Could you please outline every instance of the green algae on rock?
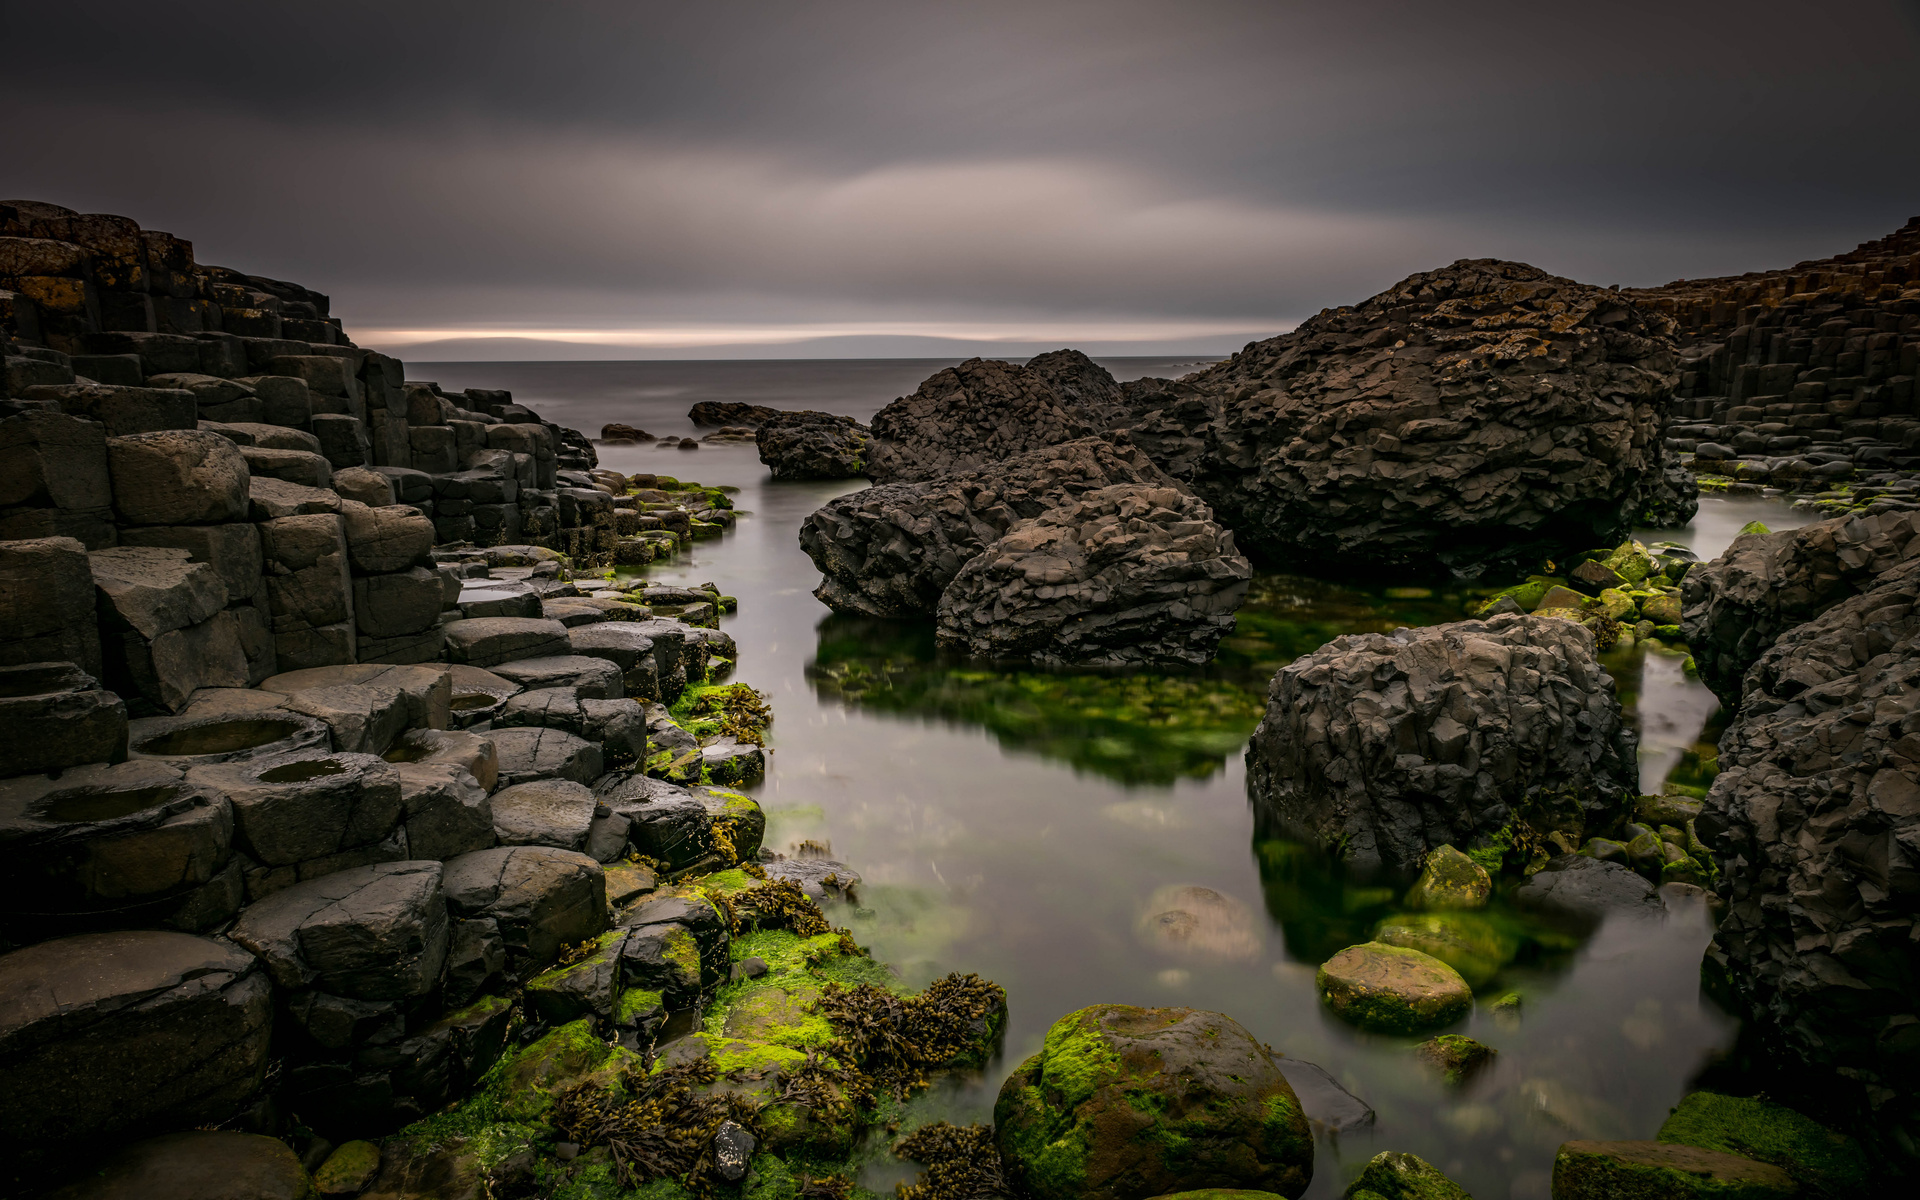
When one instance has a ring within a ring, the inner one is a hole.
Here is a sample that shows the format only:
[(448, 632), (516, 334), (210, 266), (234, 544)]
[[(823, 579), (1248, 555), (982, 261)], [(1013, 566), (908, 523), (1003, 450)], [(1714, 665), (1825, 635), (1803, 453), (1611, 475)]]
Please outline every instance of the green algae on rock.
[(1220, 1014), (1190, 1009), (1097, 1005), (1065, 1015), (1048, 1030), (1041, 1052), (1026, 1060), (1003, 1084), (995, 1108), (996, 1137), (1010, 1181), (1039, 1200), (1126, 1200), (1194, 1185), (1249, 1188), (1298, 1197), (1312, 1178), (1313, 1142), (1303, 1111), (1269, 1051), (1236, 1022)]
[(1342, 1200), (1472, 1200), (1471, 1195), (1436, 1168), (1412, 1153), (1383, 1152), (1370, 1160), (1360, 1175), (1342, 1195)]
[(1439, 1070), (1448, 1083), (1458, 1084), (1463, 1082), (1495, 1057), (1497, 1051), (1469, 1037), (1452, 1034), (1442, 1034), (1427, 1040), (1416, 1047), (1415, 1054), (1422, 1062)]
[(1656, 1141), (1735, 1154), (1777, 1165), (1816, 1193), (1838, 1197), (1863, 1194), (1870, 1182), (1871, 1166), (1857, 1142), (1787, 1107), (1759, 1099), (1696, 1091), (1685, 1097), (1657, 1132)]
[(1458, 972), (1444, 962), (1420, 951), (1374, 942), (1343, 949), (1319, 969), (1316, 982), (1323, 999), (1336, 1014), (1358, 1026), (1382, 1033), (1413, 1034), (1448, 1024), (1466, 1015), (1473, 1002), (1470, 988)]
[(1553, 1200), (1772, 1200), (1800, 1195), (1798, 1183), (1781, 1168), (1735, 1155), (1700, 1148), (1655, 1142), (1572, 1141), (1562, 1144), (1555, 1158), (1552, 1181)]
[(356, 1195), (364, 1191), (379, 1172), (381, 1157), (379, 1147), (372, 1142), (357, 1140), (347, 1142), (336, 1148), (313, 1175), (314, 1188), (323, 1197)]
[(1451, 845), (1441, 845), (1428, 853), (1420, 876), (1404, 900), (1410, 908), (1433, 910), (1474, 909), (1486, 906), (1492, 890), (1492, 879), (1484, 868)]
[(1493, 981), (1499, 970), (1515, 958), (1521, 939), (1493, 917), (1473, 912), (1447, 911), (1400, 914), (1386, 918), (1374, 931), (1373, 942), (1419, 951), (1452, 967), (1474, 989)]

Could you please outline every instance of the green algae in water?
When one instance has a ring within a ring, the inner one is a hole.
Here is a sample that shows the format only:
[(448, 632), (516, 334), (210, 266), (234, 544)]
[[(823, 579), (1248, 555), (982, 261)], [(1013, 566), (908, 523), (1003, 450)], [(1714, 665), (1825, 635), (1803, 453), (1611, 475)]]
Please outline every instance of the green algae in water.
[(1289, 576), (1259, 576), (1213, 664), (1203, 670), (1134, 672), (997, 667), (937, 654), (931, 622), (832, 617), (819, 626), (817, 652), (806, 673), (816, 691), (864, 708), (943, 719), (986, 728), (1006, 746), (1068, 763), (1078, 769), (1130, 784), (1159, 784), (1210, 776), (1243, 747), (1264, 713), (1268, 683), (1276, 669), (1345, 633), (1380, 632), (1462, 618), (1463, 593), (1431, 594), (1428, 589), (1387, 589), (1408, 594), (1401, 598)]

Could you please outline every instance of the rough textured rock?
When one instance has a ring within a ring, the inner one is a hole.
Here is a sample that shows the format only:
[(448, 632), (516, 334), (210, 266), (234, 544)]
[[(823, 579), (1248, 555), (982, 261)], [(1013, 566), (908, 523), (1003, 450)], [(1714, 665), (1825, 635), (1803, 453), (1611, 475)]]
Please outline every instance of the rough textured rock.
[(1887, 512), (1833, 519), (1782, 532), (1741, 534), (1720, 557), (1689, 569), (1683, 581), (1683, 631), (1701, 675), (1730, 709), (1741, 702), (1742, 677), (1781, 635), (1867, 588), (1887, 570), (1920, 554), (1920, 512)]
[(1465, 1016), (1472, 1006), (1472, 992), (1459, 973), (1442, 961), (1420, 951), (1375, 942), (1348, 947), (1322, 965), (1315, 980), (1322, 997), (1337, 1015), (1363, 1028), (1385, 1033), (1412, 1034), (1447, 1025)]
[(228, 942), (173, 932), (132, 931), (88, 934), (46, 942), (0, 956), (0, 1073), (9, 1083), (0, 1092), (0, 1119), (11, 1146), (10, 1177), (76, 1151), (154, 1128), (224, 1120), (259, 1084), (265, 1071), (272, 1027), (270, 984), (249, 954)]
[[(493, 846), (496, 840), (491, 799), (466, 765), (442, 760), (397, 763), (409, 855), (416, 859), (444, 860)], [(437, 734), (443, 738), (457, 735)]]
[(980, 658), (1030, 658), (1047, 662), (1139, 665), (1165, 663), (1205, 664), (1232, 625), (1251, 578), (1251, 565), (1235, 551), (1232, 534), (1214, 523), (1205, 504), (1176, 488), (1122, 484), (1090, 492), (1014, 526), (961, 568), (942, 594), (938, 611), (940, 643)]
[(0, 626), (9, 632), (0, 642), (0, 663), (11, 665), (51, 661), (70, 661), (88, 674), (99, 678), (103, 669), (102, 647), (94, 609), (95, 585), (88, 552), (82, 542), (68, 536), (0, 541)]
[(309, 989), (360, 1000), (387, 1001), (425, 994), (438, 983), (449, 945), (447, 906), (441, 891), (442, 865), (436, 862), (411, 861), (358, 867), (295, 885), (248, 906), (227, 936), (259, 957), (278, 986), (291, 991)]
[(1434, 910), (1478, 909), (1487, 905), (1492, 889), (1492, 880), (1485, 869), (1455, 848), (1448, 845), (1439, 847), (1428, 854), (1420, 876), (1405, 897), (1405, 903), (1412, 908)]
[(1429, 1163), (1413, 1154), (1388, 1151), (1374, 1156), (1343, 1195), (1343, 1200), (1473, 1200), (1466, 1191)]
[(1479, 846), (1506, 829), (1509, 843), (1543, 846), (1554, 831), (1579, 844), (1586, 828), (1607, 826), (1629, 810), (1638, 785), (1635, 737), (1622, 720), (1612, 678), (1595, 662), (1591, 634), (1573, 622), (1551, 617), (1507, 615), (1400, 632), (1343, 636), (1280, 670), (1270, 686), (1268, 708), (1247, 752), (1250, 791), (1259, 819), (1341, 849), (1350, 861), (1411, 875), (1435, 846)]
[(747, 426), (756, 427), (771, 417), (778, 416), (781, 411), (770, 407), (737, 402), (713, 401), (701, 401), (690, 407), (687, 418), (696, 426), (705, 427)]
[(268, 1136), (228, 1131), (197, 1130), (163, 1135), (120, 1149), (89, 1169), (85, 1178), (53, 1192), (51, 1200), (312, 1200), (314, 1186), (301, 1162), (285, 1142)]
[(1191, 1009), (1097, 1005), (1064, 1016), (1049, 1029), (1042, 1051), (1024, 1062), (1003, 1084), (995, 1108), (995, 1137), (1011, 1180), (1039, 1200), (1129, 1200), (1197, 1187), (1245, 1188), (1298, 1197), (1312, 1178), (1313, 1144), (1305, 1116), (1271, 1053), (1229, 1017)]
[(1123, 424), (1131, 415), (1131, 407), (1124, 387), (1115, 381), (1112, 375), (1082, 352), (1070, 348), (1040, 354), (1027, 362), (1027, 368), (1047, 382), (1060, 406), (1098, 430), (1110, 429)]
[(942, 593), (964, 565), (1020, 521), (1031, 519), (1093, 491), (1117, 485), (1175, 486), (1141, 451), (1096, 438), (1084, 438), (1017, 456), (979, 472), (933, 482), (875, 487), (839, 498), (812, 514), (801, 526), (800, 543), (825, 578), (814, 594), (836, 611), (878, 617), (930, 615), (937, 610)]
[(1717, 1151), (1653, 1142), (1572, 1141), (1562, 1144), (1555, 1157), (1552, 1186), (1555, 1200), (1702, 1200), (1721, 1197), (1758, 1200), (1801, 1195), (1798, 1184), (1781, 1168)]
[(1044, 376), (1025, 367), (976, 357), (930, 376), (912, 395), (894, 400), (876, 415), (871, 425), (872, 443), (869, 476), (879, 483), (924, 481), (993, 466), (1017, 455), (1095, 434), (1099, 430), (1083, 417), (1064, 407)]
[(1596, 925), (1612, 914), (1643, 918), (1661, 916), (1665, 910), (1653, 884), (1624, 864), (1571, 854), (1553, 858), (1514, 893), (1515, 906), (1582, 924)]
[(69, 662), (0, 666), (0, 762), (10, 774), (33, 774), (125, 759), (127, 752), (127, 709), (120, 697), (99, 687), (96, 680)]
[(621, 667), (609, 659), (576, 655), (560, 655), (554, 657), (519, 660), (497, 665), (493, 673), (525, 688), (534, 689), (572, 687), (582, 699), (611, 699), (623, 697)]
[(188, 781), (225, 797), (232, 806), (239, 845), (255, 860), (270, 867), (291, 866), (383, 841), (396, 830), (403, 812), (399, 776), (393, 765), (371, 755), (350, 753), (328, 754), (305, 751), (244, 761), (197, 766), (188, 772)]
[(122, 522), (135, 525), (175, 525), (247, 520), (249, 469), (238, 447), (218, 434), (189, 430), (169, 430), (109, 438), (107, 445), (113, 488), (114, 506)]
[(388, 761), (403, 765), (411, 763), (456, 766), (470, 774), (485, 792), (491, 792), (498, 782), (498, 758), (491, 739), (483, 735), (460, 730), (411, 729), (384, 755)]
[(559, 622), (540, 618), (512, 617), (481, 617), (447, 622), (444, 627), (449, 661), (483, 668), (521, 659), (549, 657), (568, 654), (571, 648), (566, 627)]
[(560, 730), (535, 727), (496, 729), (488, 735), (496, 750), (500, 784), (507, 786), (537, 780), (560, 779), (589, 784), (604, 772), (604, 759), (601, 749), (593, 743)]
[(600, 745), (603, 766), (616, 767), (645, 761), (648, 752), (646, 711), (632, 699), (583, 699), (573, 687), (549, 687), (520, 692), (509, 700), (494, 720), (495, 729), (535, 727), (560, 730)]
[(775, 480), (843, 479), (860, 477), (866, 471), (870, 431), (852, 418), (811, 411), (775, 413), (760, 424), (756, 439), (760, 461), (768, 466)]
[(584, 851), (595, 810), (595, 795), (581, 783), (561, 779), (529, 782), (503, 788), (492, 797), (494, 830), (501, 845), (541, 845), (576, 851)]
[(607, 929), (604, 871), (598, 862), (583, 854), (551, 847), (497, 847), (461, 856), (445, 863), (443, 886), (449, 911), (462, 920), (487, 919), (495, 921), (506, 948), (525, 974), (554, 962), (563, 946), (576, 944)]
[(1695, 824), (1720, 863), (1719, 892), (1728, 905), (1709, 955), (1709, 966), (1786, 1061), (1850, 1076), (1885, 1120), (1920, 1132), (1920, 1024), (1916, 1024), (1914, 998), (1920, 991), (1920, 912), (1920, 614), (1914, 607), (1920, 562), (1908, 561), (1881, 574), (1872, 587), (1781, 635), (1747, 672), (1740, 711), (1722, 738), (1719, 773)]
[(1227, 361), (1142, 398), (1129, 427), (1143, 446), (1209, 503), (1255, 558), (1277, 562), (1307, 558), (1341, 569), (1373, 574), (1440, 569), (1469, 578), (1495, 566), (1530, 569), (1544, 558), (1620, 541), (1652, 501), (1691, 513), (1692, 502), (1666, 495), (1667, 452), (1660, 437), (1677, 377), (1668, 319), (1606, 289), (1579, 284), (1519, 263), (1464, 259), (1446, 268), (1417, 274), (1357, 306), (1326, 310), (1289, 334), (1253, 344)]

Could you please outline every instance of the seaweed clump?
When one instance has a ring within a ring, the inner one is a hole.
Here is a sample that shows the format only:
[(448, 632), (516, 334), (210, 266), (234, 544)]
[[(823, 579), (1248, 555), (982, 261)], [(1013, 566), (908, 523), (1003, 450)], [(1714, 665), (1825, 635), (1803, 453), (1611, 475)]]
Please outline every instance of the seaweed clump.
[(934, 982), (919, 994), (903, 997), (865, 982), (848, 989), (828, 981), (817, 1006), (838, 1034), (832, 1050), (861, 1065), (878, 1085), (892, 1089), (899, 1098), (928, 1083), (927, 1072), (933, 1068), (976, 1061), (991, 1038), (1005, 1014), (1005, 992), (999, 986), (972, 973), (952, 974)]
[(617, 1183), (632, 1190), (655, 1178), (674, 1177), (697, 1194), (706, 1194), (719, 1177), (714, 1138), (722, 1123), (732, 1119), (756, 1137), (762, 1136), (759, 1105), (731, 1091), (706, 1093), (696, 1090), (715, 1081), (719, 1074), (711, 1061), (701, 1060), (663, 1069), (649, 1076), (628, 1068), (622, 1075), (619, 1093), (594, 1080), (575, 1085), (555, 1097), (554, 1125), (570, 1139), (585, 1147), (604, 1144), (612, 1155)]
[(704, 727), (700, 732), (730, 736), (743, 744), (764, 745), (765, 733), (774, 719), (768, 696), (743, 682), (699, 689), (686, 705), (685, 716)]
[(925, 1168), (917, 1182), (897, 1186), (897, 1200), (993, 1200), (1013, 1195), (1004, 1176), (992, 1126), (981, 1124), (957, 1126), (942, 1121), (924, 1127), (894, 1145), (895, 1155), (920, 1163)]

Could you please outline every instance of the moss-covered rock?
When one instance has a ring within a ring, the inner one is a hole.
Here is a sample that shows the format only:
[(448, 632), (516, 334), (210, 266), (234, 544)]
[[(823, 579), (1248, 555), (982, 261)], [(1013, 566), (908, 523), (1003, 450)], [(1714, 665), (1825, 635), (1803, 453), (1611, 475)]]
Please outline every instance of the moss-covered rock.
[(1478, 913), (1453, 911), (1400, 914), (1385, 919), (1372, 935), (1375, 942), (1419, 951), (1451, 966), (1473, 989), (1486, 985), (1518, 952), (1520, 939), (1498, 921)]
[(496, 1105), (501, 1119), (513, 1123), (538, 1123), (552, 1107), (554, 1093), (570, 1086), (598, 1068), (612, 1052), (612, 1046), (595, 1034), (590, 1021), (582, 1019), (557, 1028), (515, 1054), (503, 1060), (490, 1079), (484, 1098)]
[(1343, 1200), (1473, 1200), (1468, 1192), (1424, 1160), (1410, 1153), (1384, 1152), (1370, 1160), (1360, 1175), (1343, 1194)]
[(1427, 1040), (1415, 1049), (1415, 1054), (1421, 1061), (1439, 1071), (1449, 1083), (1461, 1083), (1494, 1058), (1496, 1051), (1472, 1038), (1461, 1035), (1443, 1034)]
[(358, 1195), (368, 1187), (379, 1172), (381, 1160), (380, 1148), (371, 1141), (358, 1140), (347, 1142), (336, 1148), (313, 1175), (314, 1189), (323, 1197)]
[(575, 956), (573, 961), (545, 971), (526, 984), (525, 996), (535, 1012), (546, 1022), (564, 1024), (585, 1017), (612, 1018), (619, 997), (620, 953), (628, 931), (618, 928), (601, 935), (585, 953)]
[(1685, 1145), (1739, 1155), (1779, 1166), (1816, 1193), (1837, 1197), (1863, 1195), (1870, 1183), (1871, 1166), (1857, 1142), (1787, 1107), (1761, 1100), (1696, 1091), (1683, 1099), (1655, 1136), (1662, 1143)]
[(1800, 1194), (1799, 1184), (1779, 1167), (1735, 1155), (1694, 1147), (1656, 1142), (1615, 1142), (1573, 1141), (1563, 1144), (1556, 1155), (1552, 1183), (1553, 1200), (1776, 1200)]
[(1492, 879), (1484, 868), (1452, 845), (1441, 845), (1427, 855), (1421, 875), (1404, 900), (1410, 908), (1433, 910), (1457, 910), (1482, 908), (1487, 904), (1492, 888)]
[(1653, 558), (1646, 545), (1630, 540), (1617, 547), (1602, 563), (1630, 584), (1638, 584), (1657, 572)]
[(995, 1107), (995, 1134), (1011, 1181), (1040, 1200), (1129, 1200), (1192, 1186), (1245, 1187), (1298, 1197), (1311, 1179), (1313, 1142), (1300, 1104), (1266, 1048), (1229, 1017), (1190, 1009), (1098, 1005), (1069, 1014), (1051, 1026), (1042, 1048), (1005, 1081)]
[(1609, 619), (1631, 623), (1638, 620), (1639, 608), (1632, 594), (1617, 588), (1610, 588), (1602, 591), (1598, 598), (1599, 608)]
[(1417, 950), (1375, 942), (1344, 948), (1320, 968), (1316, 981), (1323, 999), (1336, 1014), (1356, 1025), (1379, 1032), (1403, 1034), (1421, 1033), (1451, 1023), (1466, 1015), (1472, 1004), (1472, 991), (1460, 974), (1445, 962)]

